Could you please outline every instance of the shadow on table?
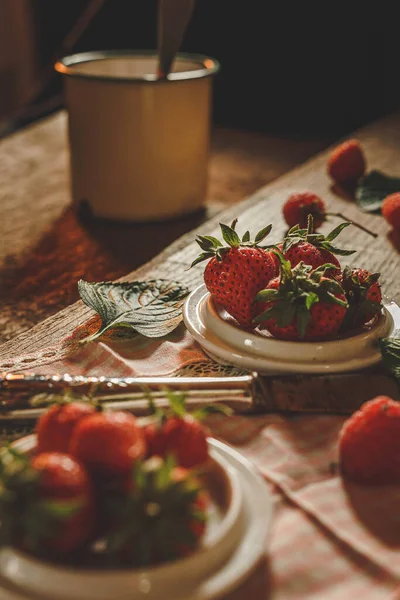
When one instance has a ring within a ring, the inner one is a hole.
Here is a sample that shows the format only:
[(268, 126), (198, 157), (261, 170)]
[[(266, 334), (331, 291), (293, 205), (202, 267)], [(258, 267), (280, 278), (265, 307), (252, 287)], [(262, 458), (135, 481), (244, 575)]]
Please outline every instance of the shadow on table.
[(356, 516), (370, 533), (391, 549), (400, 549), (399, 526), (400, 528), (400, 514), (398, 508), (400, 504), (400, 486), (360, 486), (347, 481), (343, 479), (343, 487), (350, 505)]
[[(17, 260), (13, 256), (8, 257), (0, 270), (0, 300), (5, 305), (19, 304), (19, 311), (23, 310), (21, 302), (26, 301), (26, 307), (28, 326), (32, 325), (70, 304), (78, 299), (77, 281), (82, 278), (89, 281), (113, 280), (131, 272), (151, 259), (179, 237), (204, 222), (210, 215), (204, 210), (179, 218), (159, 223), (122, 223), (93, 218), (70, 205), (43, 235), (37, 244)], [(21, 313), (19, 320), (24, 320)]]
[(400, 253), (400, 230), (394, 229), (392, 229), (388, 234), (388, 238), (393, 247), (396, 251)]

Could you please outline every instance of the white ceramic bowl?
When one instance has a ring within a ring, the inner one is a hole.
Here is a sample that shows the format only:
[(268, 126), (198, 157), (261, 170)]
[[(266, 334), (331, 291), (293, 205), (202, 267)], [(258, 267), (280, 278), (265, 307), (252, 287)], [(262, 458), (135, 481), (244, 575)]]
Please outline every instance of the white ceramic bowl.
[[(70, 568), (64, 567), (38, 560), (13, 548), (5, 548), (0, 551), (0, 575), (8, 582), (20, 589), (43, 599), (62, 600), (107, 600), (114, 597), (120, 600), (173, 598), (175, 600), (189, 596), (189, 592), (205, 579), (217, 571), (229, 558), (237, 546), (243, 534), (244, 521), (243, 506), (243, 494), (237, 471), (233, 469), (221, 453), (215, 449), (210, 440), (209, 447), (211, 462), (211, 476), (217, 484), (210, 489), (211, 497), (211, 507), (207, 529), (201, 548), (192, 555), (177, 561), (154, 567), (135, 569), (118, 569), (110, 571)], [(36, 435), (31, 435), (14, 442), (13, 446), (24, 452), (32, 452), (36, 443)]]
[(379, 338), (389, 336), (394, 328), (394, 320), (392, 314), (395, 305), (388, 304), (383, 308), (382, 313), (374, 323), (356, 335), (330, 341), (316, 342), (297, 342), (278, 340), (257, 332), (247, 331), (236, 326), (226, 312), (215, 304), (205, 286), (201, 285), (188, 296), (184, 308), (184, 320), (187, 327), (206, 352), (218, 361), (262, 373), (307, 373), (344, 372), (368, 367), (381, 361), (381, 355), (377, 342)]

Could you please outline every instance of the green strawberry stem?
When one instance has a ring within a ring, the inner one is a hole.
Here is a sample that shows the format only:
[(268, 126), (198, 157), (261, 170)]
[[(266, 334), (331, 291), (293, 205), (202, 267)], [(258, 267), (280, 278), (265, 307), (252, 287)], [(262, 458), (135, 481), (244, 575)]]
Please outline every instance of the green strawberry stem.
[(370, 230), (364, 226), (353, 220), (349, 219), (339, 212), (325, 212), (324, 215), (327, 216), (334, 216), (343, 219), (344, 221), (349, 222), (356, 227), (370, 235), (375, 238), (377, 238), (378, 234)]
[(306, 229), (301, 229), (298, 224), (291, 228), (288, 232), (283, 243), (283, 253), (287, 252), (291, 247), (296, 245), (301, 242), (307, 242), (320, 249), (327, 250), (333, 254), (344, 256), (348, 256), (356, 252), (355, 250), (346, 250), (338, 248), (331, 243), (344, 229), (353, 224), (350, 222), (343, 222), (333, 229), (329, 234), (325, 236), (319, 233), (314, 233), (314, 223), (312, 215), (308, 214), (308, 225)]
[(193, 261), (189, 268), (191, 268), (201, 262), (214, 257), (220, 262), (224, 254), (232, 248), (245, 247), (267, 249), (275, 247), (274, 245), (260, 246), (260, 244), (269, 234), (272, 228), (271, 224), (261, 229), (256, 235), (254, 241), (251, 241), (250, 232), (246, 231), (241, 239), (236, 231), (236, 226), (238, 219), (234, 219), (230, 226), (222, 223), (219, 224), (221, 229), (222, 237), (226, 245), (224, 246), (220, 240), (212, 236), (206, 236), (198, 235), (195, 240), (203, 252)]
[(292, 269), (290, 264), (279, 251), (274, 251), (279, 260), (281, 272), (279, 285), (278, 289), (268, 288), (259, 292), (254, 301), (271, 302), (271, 306), (253, 320), (256, 325), (270, 319), (275, 319), (278, 327), (284, 328), (291, 324), (296, 317), (297, 327), (300, 337), (304, 337), (311, 318), (310, 310), (313, 305), (319, 302), (330, 304), (334, 303), (347, 308), (348, 303), (337, 296), (344, 295), (343, 289), (335, 279), (324, 278), (325, 271), (336, 267), (332, 263), (327, 263), (313, 270), (311, 266), (301, 262)]

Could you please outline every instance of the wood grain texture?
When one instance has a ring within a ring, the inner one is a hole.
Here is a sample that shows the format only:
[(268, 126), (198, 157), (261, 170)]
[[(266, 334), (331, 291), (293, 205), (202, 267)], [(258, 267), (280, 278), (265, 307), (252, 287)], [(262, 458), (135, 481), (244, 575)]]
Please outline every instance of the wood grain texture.
[(68, 174), (68, 148), (66, 136), (66, 114), (61, 112), (0, 142), (0, 205), (2, 217), (0, 221), (0, 300), (2, 307), (0, 318), (0, 341), (7, 341), (78, 299), (77, 282), (79, 278), (95, 281), (115, 279), (142, 265), (182, 235), (222, 210), (225, 206), (239, 201), (265, 184), (304, 160), (327, 144), (327, 140), (291, 140), (263, 134), (223, 129), (214, 130), (211, 156), (207, 206), (203, 212), (163, 223), (143, 224), (114, 223), (87, 218), (71, 205)]
[[(329, 149), (282, 177), (265, 186), (248, 199), (230, 207), (200, 226), (199, 230), (206, 234), (218, 234), (218, 221), (228, 222), (237, 216), (241, 217), (237, 228), (255, 230), (265, 223), (273, 222), (274, 226), (270, 241), (279, 241), (286, 230), (280, 208), (290, 192), (310, 190), (324, 197), (330, 209), (345, 213), (349, 219), (356, 219), (380, 235), (375, 240), (354, 227), (346, 229), (341, 236), (341, 246), (358, 250), (356, 254), (346, 259), (347, 264), (360, 265), (371, 270), (381, 272), (384, 291), (393, 298), (400, 300), (399, 257), (399, 241), (381, 216), (361, 213), (351, 199), (332, 187), (326, 173), (326, 162), (331, 149)], [(3, 361), (14, 356), (31, 353), (52, 346), (61, 338), (72, 333), (76, 326), (84, 322), (91, 315), (91, 311), (78, 302), (48, 319), (31, 330), (0, 346), (0, 355)], [(160, 254), (138, 269), (123, 277), (123, 281), (154, 277), (173, 277), (193, 288), (202, 281), (203, 265), (187, 271), (188, 266), (197, 254), (197, 245), (194, 241), (196, 229), (178, 239)], [(364, 148), (369, 167), (383, 170), (390, 174), (397, 175), (400, 156), (400, 115), (393, 115), (365, 128), (356, 133)], [(322, 231), (327, 231), (338, 222), (332, 218), (332, 223), (323, 225)]]

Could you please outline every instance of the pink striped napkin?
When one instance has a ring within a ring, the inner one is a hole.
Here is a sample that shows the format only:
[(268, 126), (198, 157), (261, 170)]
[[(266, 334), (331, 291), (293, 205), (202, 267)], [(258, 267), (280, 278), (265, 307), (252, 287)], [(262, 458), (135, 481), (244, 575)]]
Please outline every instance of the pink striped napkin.
[[(207, 421), (212, 434), (236, 448), (253, 462), (269, 484), (277, 505), (272, 533), (265, 554), (265, 561), (243, 585), (229, 596), (229, 600), (299, 599), (345, 600), (361, 595), (366, 599), (400, 598), (400, 487), (361, 488), (344, 482), (337, 469), (337, 434), (343, 422), (343, 417), (323, 416), (286, 417), (274, 415), (252, 417), (215, 415)], [(184, 374), (196, 375), (233, 373), (229, 369), (218, 365), (206, 357), (182, 325), (164, 340), (151, 340), (138, 336), (103, 336), (102, 341), (81, 347), (77, 345), (77, 339), (88, 332), (82, 332), (41, 353), (15, 359), (13, 370), (29, 369), (48, 374), (61, 373), (113, 376)]]

